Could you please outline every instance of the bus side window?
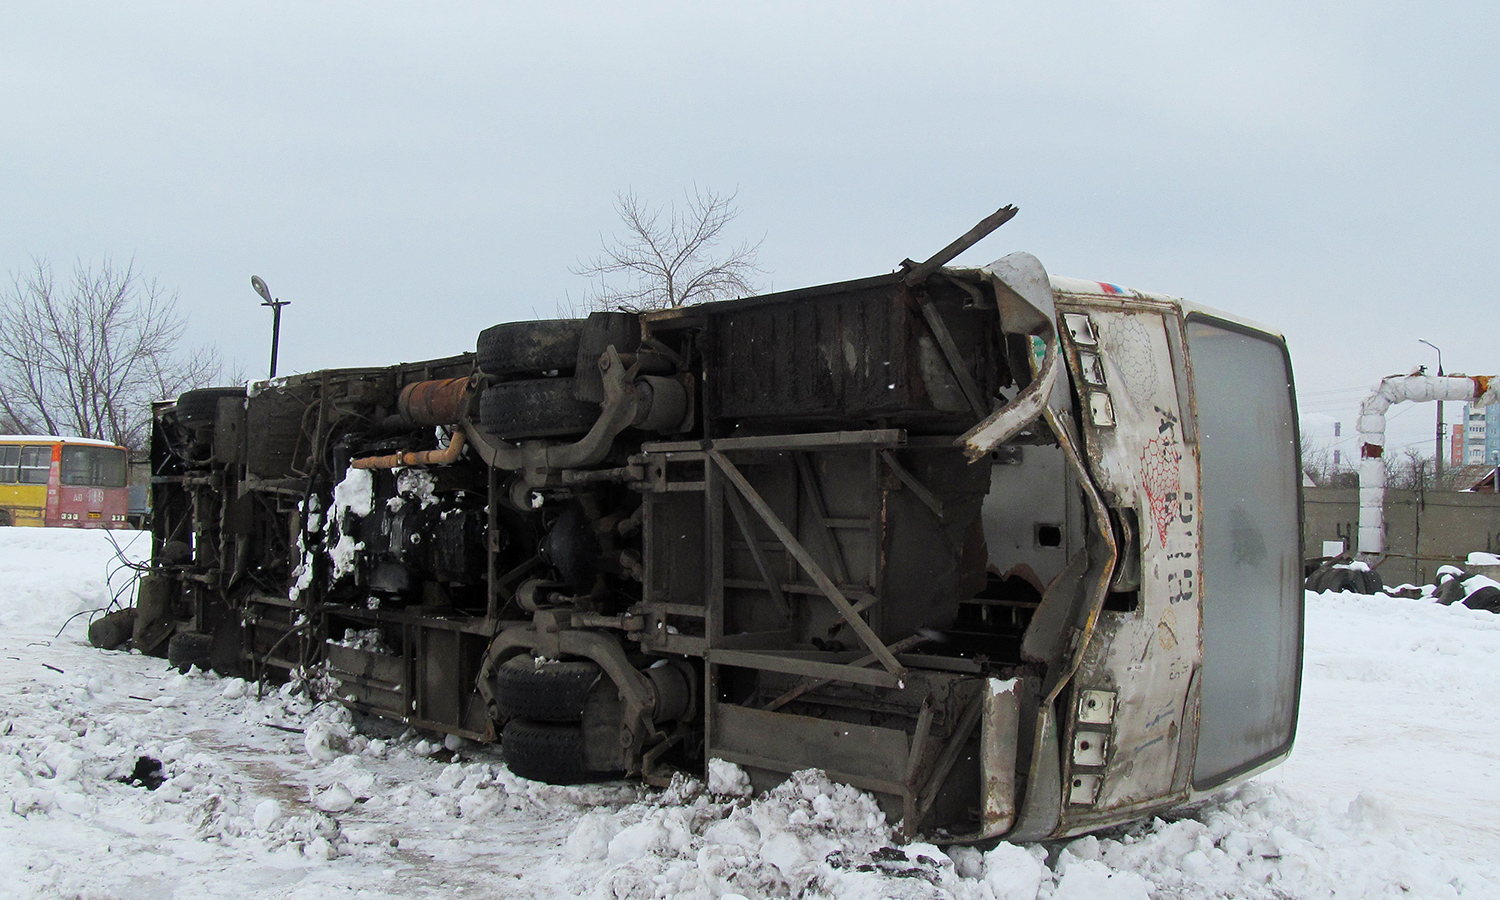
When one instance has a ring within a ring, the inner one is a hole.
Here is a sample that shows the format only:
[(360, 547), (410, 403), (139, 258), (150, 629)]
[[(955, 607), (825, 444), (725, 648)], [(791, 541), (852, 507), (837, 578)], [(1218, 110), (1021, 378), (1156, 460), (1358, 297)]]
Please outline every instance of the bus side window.
[(17, 482), (20, 453), (20, 446), (0, 446), (0, 483), (13, 484)]
[(51, 446), (26, 446), (21, 448), (20, 461), (19, 482), (25, 484), (46, 484), (50, 473), (51, 455)]

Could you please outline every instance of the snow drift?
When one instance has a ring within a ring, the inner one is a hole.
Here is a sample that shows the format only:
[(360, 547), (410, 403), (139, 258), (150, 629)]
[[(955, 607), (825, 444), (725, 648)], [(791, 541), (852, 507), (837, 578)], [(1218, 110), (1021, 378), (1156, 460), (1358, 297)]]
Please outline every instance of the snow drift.
[[(748, 798), (742, 773), (726, 764), (657, 792), (626, 783), (559, 788), (516, 778), (488, 750), (463, 742), (356, 723), (343, 708), (319, 702), (293, 687), (270, 688), (200, 673), (179, 676), (159, 660), (83, 646), (83, 617), (52, 641), (64, 618), (107, 603), (114, 588), (106, 573), (114, 553), (101, 532), (0, 531), (0, 860), (12, 897), (381, 898), (483, 896), (939, 898), (971, 900), (1138, 900), (1142, 898), (1500, 897), (1500, 867), (1492, 860), (1500, 782), (1486, 749), (1500, 744), (1500, 732), (1475, 710), (1494, 708), (1500, 677), (1500, 617), (1431, 601), (1345, 594), (1310, 595), (1303, 721), (1292, 760), (1270, 775), (1175, 815), (1059, 844), (981, 849), (897, 844), (870, 796), (808, 770), (761, 797)], [(159, 787), (132, 778), (144, 758), (160, 763)]]

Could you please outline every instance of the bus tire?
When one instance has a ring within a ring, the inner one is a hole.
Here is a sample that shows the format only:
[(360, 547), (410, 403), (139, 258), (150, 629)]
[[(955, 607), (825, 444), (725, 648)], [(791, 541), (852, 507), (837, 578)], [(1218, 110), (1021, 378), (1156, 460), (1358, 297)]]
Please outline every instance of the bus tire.
[(213, 636), (194, 632), (181, 632), (172, 636), (168, 643), (167, 657), (169, 664), (183, 674), (187, 673), (191, 667), (196, 666), (203, 671), (209, 671), (213, 646)]
[(555, 319), (534, 321), (502, 323), (484, 330), (479, 334), (476, 350), (476, 365), (485, 374), (502, 376), (529, 373), (539, 374), (552, 371), (570, 373), (574, 370), (585, 319)]
[(222, 677), (242, 676), (243, 628), (238, 617), (234, 615), (225, 615), (219, 622), (212, 635), (209, 662), (213, 670)]
[(176, 403), (176, 414), (179, 422), (188, 426), (212, 424), (217, 420), (218, 400), (225, 398), (244, 398), (246, 394), (244, 387), (211, 387), (192, 390), (185, 392), (178, 397)]
[(546, 722), (579, 724), (588, 694), (602, 676), (602, 670), (597, 663), (584, 659), (551, 660), (539, 662), (525, 653), (510, 659), (500, 666), (495, 675), (496, 703), (500, 711), (507, 717)]
[(517, 776), (551, 784), (564, 785), (603, 781), (615, 777), (618, 773), (589, 771), (585, 762), (583, 730), (581, 725), (546, 723), (516, 718), (508, 721), (502, 732), (501, 754), (508, 768)]
[(481, 430), (505, 440), (519, 440), (580, 435), (588, 432), (600, 415), (600, 405), (574, 398), (573, 378), (543, 378), (500, 383), (487, 388), (481, 396), (480, 420)]
[(0, 510), (0, 527), (8, 527), (13, 525), (11, 514), (9, 510)]

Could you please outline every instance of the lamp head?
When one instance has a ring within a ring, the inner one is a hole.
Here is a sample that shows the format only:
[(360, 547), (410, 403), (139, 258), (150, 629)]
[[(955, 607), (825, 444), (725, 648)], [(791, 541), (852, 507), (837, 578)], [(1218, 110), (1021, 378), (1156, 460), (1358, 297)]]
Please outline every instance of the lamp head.
[(274, 301), (265, 282), (257, 275), (251, 275), (251, 281), (252, 285), (256, 292), (262, 297), (266, 304), (272, 304)]

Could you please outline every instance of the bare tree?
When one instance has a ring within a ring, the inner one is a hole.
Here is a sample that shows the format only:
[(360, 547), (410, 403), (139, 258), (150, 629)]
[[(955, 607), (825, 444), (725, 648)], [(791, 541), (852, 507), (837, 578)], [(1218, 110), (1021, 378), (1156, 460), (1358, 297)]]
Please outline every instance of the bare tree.
[(1347, 459), (1338, 456), (1332, 446), (1307, 443), (1305, 437), (1301, 449), (1301, 458), (1302, 470), (1319, 487), (1346, 487), (1357, 486), (1357, 475)]
[(136, 273), (133, 262), (120, 269), (106, 259), (97, 266), (75, 265), (70, 283), (59, 286), (48, 263), (38, 258), (27, 272), (13, 275), (11, 287), (0, 296), (0, 419), (17, 430), (105, 439), (138, 450), (146, 440), (150, 402), (208, 383), (222, 376), (222, 362), (212, 347), (183, 352), (179, 346), (187, 321), (176, 309), (176, 297)]
[(1416, 447), (1410, 446), (1403, 449), (1399, 455), (1386, 457), (1387, 477), (1387, 487), (1399, 490), (1430, 490), (1434, 488), (1432, 457)]
[(761, 273), (756, 261), (761, 242), (741, 242), (717, 257), (713, 251), (725, 238), (724, 230), (737, 216), (734, 193), (724, 194), (695, 187), (686, 193), (684, 209), (670, 203), (665, 210), (645, 203), (630, 191), (616, 196), (615, 207), (626, 229), (603, 246), (600, 254), (580, 264), (573, 272), (595, 279), (597, 287), (588, 297), (592, 308), (638, 311), (680, 307), (688, 304), (741, 297), (755, 292), (754, 277)]

